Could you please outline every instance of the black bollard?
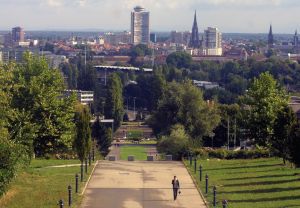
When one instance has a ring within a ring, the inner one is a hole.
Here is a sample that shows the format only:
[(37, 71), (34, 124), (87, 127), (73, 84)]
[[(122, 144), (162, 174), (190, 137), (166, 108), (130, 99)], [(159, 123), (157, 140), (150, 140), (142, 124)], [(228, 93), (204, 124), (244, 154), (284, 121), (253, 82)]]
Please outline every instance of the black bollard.
[(80, 181), (78, 181), (79, 177), (77, 173), (75, 176), (75, 189), (77, 194), (78, 192), (79, 186), (78, 182)]
[(88, 169), (88, 159), (86, 159), (85, 162), (85, 172), (87, 175)]
[(202, 165), (200, 165), (199, 170), (199, 180), (202, 181)]
[(59, 202), (59, 207), (62, 208), (64, 207), (64, 203), (62, 199), (60, 199)]
[(93, 144), (92, 155), (92, 159), (94, 163), (95, 160), (95, 148)]
[(190, 162), (190, 166), (192, 166), (192, 155), (190, 153), (189, 158)]
[(83, 182), (83, 161), (81, 164), (81, 182)]
[(214, 186), (213, 189), (213, 206), (216, 207), (216, 186)]
[(68, 187), (68, 200), (69, 204), (68, 204), (70, 208), (72, 204), (72, 188), (70, 184)]
[(206, 192), (205, 192), (207, 195), (208, 191), (208, 178), (209, 180), (207, 173), (206, 175)]
[(91, 166), (91, 162), (92, 158), (91, 157), (91, 153), (89, 153), (89, 159), (88, 157), (89, 161), (89, 166)]
[(222, 202), (223, 208), (227, 208), (228, 203), (226, 199), (225, 198)]
[(197, 169), (196, 171), (197, 165), (197, 158), (195, 156), (194, 161), (194, 171), (196, 174)]

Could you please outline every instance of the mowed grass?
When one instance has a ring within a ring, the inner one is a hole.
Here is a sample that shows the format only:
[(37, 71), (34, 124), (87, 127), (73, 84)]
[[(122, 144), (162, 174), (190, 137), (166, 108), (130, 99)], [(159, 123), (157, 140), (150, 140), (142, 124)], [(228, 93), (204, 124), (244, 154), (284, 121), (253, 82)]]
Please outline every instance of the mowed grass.
[(125, 145), (120, 147), (120, 156), (121, 160), (127, 160), (130, 155), (134, 156), (135, 158), (135, 160), (146, 160), (147, 158), (147, 151), (145, 147), (143, 146), (129, 146)]
[[(296, 208), (300, 207), (300, 169), (294, 169), (282, 165), (282, 161), (278, 159), (273, 158), (271, 159), (237, 160), (218, 160), (214, 159), (197, 161), (197, 174), (194, 173), (194, 160), (191, 167), (189, 161), (185, 161), (186, 166), (188, 167), (189, 171), (197, 181), (198, 185), (200, 184), (201, 191), (209, 203), (209, 206), (212, 207), (213, 197), (213, 186), (216, 186), (217, 190), (217, 207), (222, 207), (222, 200), (225, 199), (229, 201), (228, 208)], [(205, 176), (207, 173), (209, 177), (209, 190), (208, 194), (205, 194)], [(199, 167), (200, 163), (203, 167), (203, 173), (202, 182), (200, 182), (199, 175)]]
[(141, 139), (143, 136), (143, 132), (139, 130), (129, 130), (127, 133), (127, 138), (130, 139)]
[[(80, 166), (72, 167), (48, 167), (50, 166), (74, 164), (80, 164), (79, 160), (33, 160), (29, 168), (28, 168), (17, 176), (15, 180), (11, 184), (10, 189), (4, 197), (0, 198), (0, 208), (48, 208), (59, 207), (57, 204), (60, 199), (63, 199), (65, 207), (68, 207), (68, 185), (72, 185), (73, 204), (72, 208), (78, 207), (82, 199), (81, 195), (75, 193), (75, 174), (80, 172)], [(84, 186), (93, 167), (93, 165), (88, 168), (88, 175), (85, 175), (83, 183), (80, 183), (80, 176), (79, 174), (80, 193)]]

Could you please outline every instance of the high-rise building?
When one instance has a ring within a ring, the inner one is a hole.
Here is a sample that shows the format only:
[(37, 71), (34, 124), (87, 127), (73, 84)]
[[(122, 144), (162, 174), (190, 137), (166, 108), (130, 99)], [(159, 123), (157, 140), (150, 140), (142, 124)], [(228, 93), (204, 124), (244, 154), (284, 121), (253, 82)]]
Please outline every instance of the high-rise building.
[(16, 28), (12, 28), (12, 41), (16, 43), (23, 42), (25, 41), (25, 34), (23, 28), (19, 27), (14, 27)]
[(197, 20), (196, 10), (194, 16), (194, 20), (193, 24), (191, 37), (189, 45), (189, 47), (194, 48), (200, 48), (201, 44), (199, 37), (198, 27)]
[(274, 44), (274, 38), (272, 29), (272, 25), (270, 25), (270, 27), (268, 37), (268, 44), (269, 48), (273, 48)]
[(131, 14), (131, 30), (132, 40), (132, 44), (136, 45), (139, 44), (149, 44), (150, 40), (150, 13), (140, 6), (136, 6)]
[(296, 47), (298, 47), (299, 41), (297, 30), (296, 29), (295, 34), (293, 40), (293, 45)]
[(158, 42), (157, 41), (157, 37), (156, 33), (151, 33), (150, 36), (150, 41), (154, 43)]
[(204, 31), (204, 55), (211, 56), (221, 56), (222, 54), (222, 33), (217, 29), (219, 28), (208, 27), (207, 30)]

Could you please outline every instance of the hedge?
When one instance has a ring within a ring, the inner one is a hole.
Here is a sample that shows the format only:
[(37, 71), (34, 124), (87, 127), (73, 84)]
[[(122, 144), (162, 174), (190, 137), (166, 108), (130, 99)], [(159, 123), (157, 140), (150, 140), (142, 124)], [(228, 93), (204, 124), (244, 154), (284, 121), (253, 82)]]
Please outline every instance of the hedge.
[(208, 149), (201, 148), (193, 150), (193, 154), (198, 157), (203, 158), (209, 158), (228, 159), (248, 159), (267, 158), (271, 156), (271, 155), (269, 150), (262, 149), (248, 150), (240, 150), (236, 151), (223, 149)]

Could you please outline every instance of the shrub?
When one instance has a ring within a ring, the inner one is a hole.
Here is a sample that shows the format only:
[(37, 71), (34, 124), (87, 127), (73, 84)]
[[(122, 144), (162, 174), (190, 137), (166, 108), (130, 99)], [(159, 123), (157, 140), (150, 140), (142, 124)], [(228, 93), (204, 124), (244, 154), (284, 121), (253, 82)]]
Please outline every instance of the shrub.
[(224, 149), (217, 149), (215, 150), (210, 150), (208, 153), (209, 157), (213, 158), (226, 159), (228, 154), (228, 151)]
[(160, 153), (170, 154), (174, 157), (173, 158), (178, 160), (181, 159), (182, 156), (185, 155), (188, 149), (188, 142), (189, 138), (185, 132), (184, 127), (180, 125), (176, 125), (172, 128), (170, 136), (163, 136), (160, 140), (157, 145), (157, 148)]
[(208, 155), (211, 158), (226, 159), (230, 160), (231, 159), (249, 159), (266, 158), (270, 157), (270, 151), (265, 149), (245, 150), (234, 151), (230, 150), (222, 149), (211, 149), (199, 148), (201, 149), (196, 149), (193, 151), (194, 155), (198, 156), (199, 157), (204, 158)]
[(2, 196), (7, 190), (8, 186), (11, 181), (15, 176), (19, 167), (24, 164), (26, 164), (29, 160), (30, 159), (25, 157), (26, 154), (24, 153), (22, 149), (24, 149), (22, 146), (16, 145), (9, 141), (8, 140), (0, 139), (0, 196)]
[(208, 158), (208, 151), (204, 150), (206, 149), (200, 148), (199, 149), (195, 149), (194, 151), (194, 155), (196, 155), (196, 156), (201, 158), (204, 159)]

